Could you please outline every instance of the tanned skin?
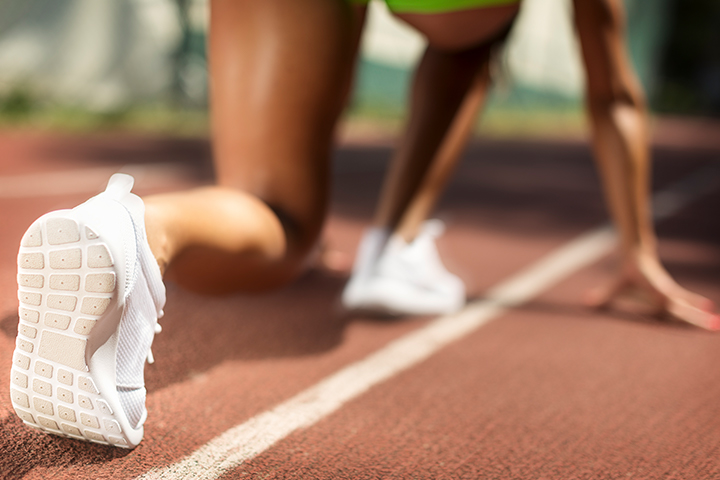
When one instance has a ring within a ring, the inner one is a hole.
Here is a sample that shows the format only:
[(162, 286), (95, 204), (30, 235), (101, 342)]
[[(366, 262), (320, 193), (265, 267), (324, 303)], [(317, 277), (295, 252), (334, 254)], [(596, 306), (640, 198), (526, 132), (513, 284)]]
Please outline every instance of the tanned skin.
[[(265, 0), (261, 1), (211, 0), (210, 61), (212, 138), (217, 186), (146, 197), (146, 225), (151, 248), (167, 278), (190, 289), (205, 292), (252, 291), (273, 288), (294, 279), (308, 263), (327, 213), (331, 148), (335, 126), (348, 95), (365, 8), (351, 7), (341, 0)], [(588, 303), (601, 307), (632, 288), (646, 292), (658, 308), (688, 322), (714, 330), (720, 323), (709, 300), (683, 289), (670, 277), (659, 262), (649, 206), (649, 157), (647, 115), (642, 92), (627, 58), (621, 0), (575, 0), (575, 19), (589, 80), (587, 94), (596, 157), (609, 209), (620, 235), (621, 267), (614, 282), (590, 295)], [(410, 121), (394, 157), (377, 211), (375, 224), (393, 229), (410, 241), (433, 209), (454, 168), (490, 86), (489, 62), (492, 46), (517, 13), (517, 4), (434, 15), (403, 14), (399, 16), (427, 36), (428, 46), (415, 76)]]

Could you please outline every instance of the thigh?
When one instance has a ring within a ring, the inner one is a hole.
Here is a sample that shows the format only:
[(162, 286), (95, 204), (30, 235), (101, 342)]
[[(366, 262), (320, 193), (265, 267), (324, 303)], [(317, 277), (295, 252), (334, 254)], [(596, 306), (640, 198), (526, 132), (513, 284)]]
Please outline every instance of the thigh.
[(352, 10), (343, 0), (213, 0), (211, 6), (210, 63), (212, 136), (218, 183), (256, 195), (277, 212), (285, 224), (299, 231), (298, 235), (312, 237), (320, 227), (326, 206), (329, 174), (329, 158), (334, 126), (342, 107), (344, 89), (351, 71), (352, 55)]

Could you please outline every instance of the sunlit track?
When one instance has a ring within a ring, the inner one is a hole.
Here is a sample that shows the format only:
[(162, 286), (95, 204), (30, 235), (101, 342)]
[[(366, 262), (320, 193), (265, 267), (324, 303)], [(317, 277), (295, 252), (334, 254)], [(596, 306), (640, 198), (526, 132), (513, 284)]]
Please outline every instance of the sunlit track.
[[(138, 479), (171, 478), (216, 478), (267, 450), (279, 441), (297, 430), (309, 427), (376, 385), (421, 362), (449, 344), (466, 336), (512, 308), (523, 304), (572, 274), (604, 257), (614, 248), (615, 238), (611, 228), (605, 225), (584, 234), (556, 250), (488, 291), (485, 298), (470, 304), (459, 314), (439, 318), (422, 328), (406, 335), (360, 361), (348, 366), (271, 410), (260, 414), (220, 435), (180, 461), (165, 468), (154, 469)], [(720, 188), (720, 166), (711, 166), (689, 175), (671, 187), (658, 193), (654, 199), (656, 221), (668, 218), (700, 196)]]
[(119, 172), (133, 175), (144, 188), (154, 188), (191, 177), (192, 173), (187, 167), (170, 163), (158, 163), (142, 165), (129, 165), (121, 168), (113, 167), (105, 167), (27, 174), (0, 176), (0, 199), (15, 199), (34, 198), (75, 194), (90, 194), (100, 192), (110, 176)]

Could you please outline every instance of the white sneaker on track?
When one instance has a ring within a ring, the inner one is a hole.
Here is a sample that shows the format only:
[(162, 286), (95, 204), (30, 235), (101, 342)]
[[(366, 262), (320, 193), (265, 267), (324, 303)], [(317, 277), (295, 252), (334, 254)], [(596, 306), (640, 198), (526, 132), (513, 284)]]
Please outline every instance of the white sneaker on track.
[(350, 309), (362, 309), (365, 303), (366, 291), (366, 285), (371, 278), (376, 275), (375, 270), (378, 262), (387, 244), (389, 237), (389, 229), (373, 227), (365, 230), (358, 246), (351, 276), (343, 291), (342, 298), (342, 302), (345, 308)]
[(434, 240), (444, 232), (444, 225), (438, 220), (426, 221), (417, 237), (410, 243), (406, 243), (401, 237), (394, 235), (387, 239), (387, 233), (377, 229), (368, 230), (361, 241), (352, 275), (343, 293), (343, 305), (348, 309), (376, 311), (398, 315), (433, 315), (454, 313), (465, 305), (465, 286), (461, 279), (447, 271), (441, 262)]
[(165, 302), (165, 290), (159, 268), (149, 248), (144, 228), (144, 205), (141, 199), (130, 192), (134, 181), (130, 175), (117, 174), (112, 176), (105, 191), (71, 210), (60, 210), (46, 214), (33, 223), (22, 238), (18, 256), (19, 325), (11, 373), (11, 400), (16, 413), (25, 423), (48, 433), (127, 448), (137, 447), (143, 436), (143, 425), (146, 418), (144, 376), (143, 371), (146, 358), (151, 359), (150, 349)]

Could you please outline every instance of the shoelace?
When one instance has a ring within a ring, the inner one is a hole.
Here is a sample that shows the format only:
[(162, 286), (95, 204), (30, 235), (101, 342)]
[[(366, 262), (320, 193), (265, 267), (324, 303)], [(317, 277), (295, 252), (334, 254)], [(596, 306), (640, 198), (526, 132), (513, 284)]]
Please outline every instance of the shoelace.
[[(151, 342), (150, 346), (148, 348), (147, 361), (149, 364), (153, 364), (155, 360), (151, 349), (152, 343), (156, 335), (162, 332), (162, 326), (156, 321), (154, 328), (154, 332), (153, 339)], [(160, 312), (158, 316), (158, 319), (163, 317), (164, 313), (165, 312), (161, 311)]]

